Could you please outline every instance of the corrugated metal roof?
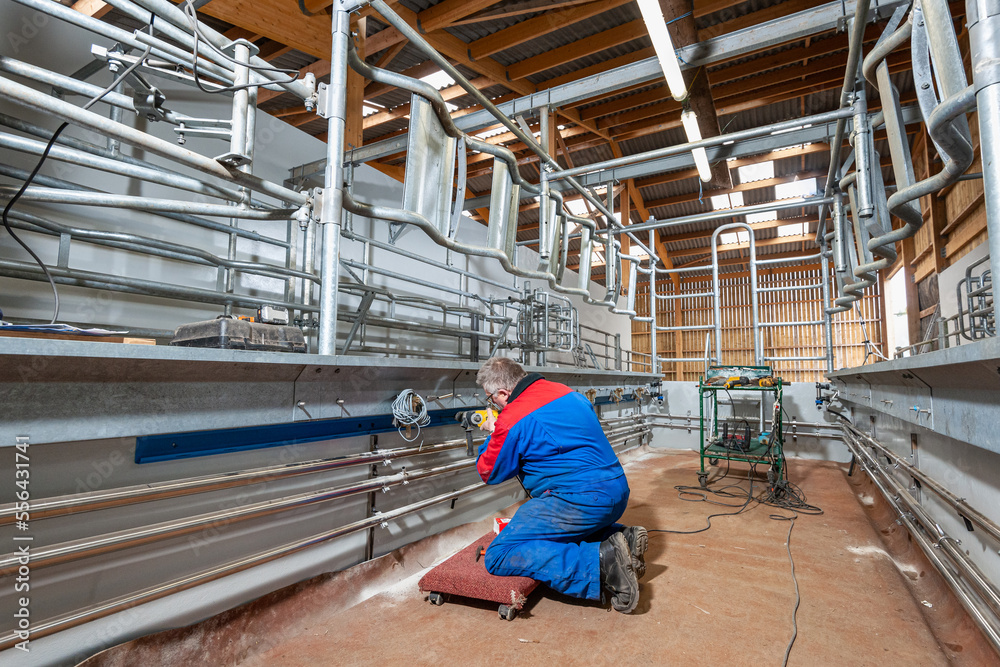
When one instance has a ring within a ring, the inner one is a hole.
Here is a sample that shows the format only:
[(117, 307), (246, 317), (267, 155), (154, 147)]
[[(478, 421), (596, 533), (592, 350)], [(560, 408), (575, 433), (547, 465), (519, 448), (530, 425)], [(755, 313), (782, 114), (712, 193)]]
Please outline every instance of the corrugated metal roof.
[(581, 69), (649, 47), (651, 43), (647, 35), (642, 35), (633, 40), (601, 51), (590, 55), (527, 77), (532, 83), (541, 84), (550, 79), (572, 73)]
[(584, 20), (573, 23), (529, 41), (497, 53), (491, 57), (507, 67), (513, 64), (614, 28), (639, 18), (639, 11), (633, 2)]
[(705, 16), (699, 18), (695, 21), (698, 29), (703, 29), (707, 27), (735, 19), (772, 6), (780, 4), (786, 0), (750, 0), (734, 5)]

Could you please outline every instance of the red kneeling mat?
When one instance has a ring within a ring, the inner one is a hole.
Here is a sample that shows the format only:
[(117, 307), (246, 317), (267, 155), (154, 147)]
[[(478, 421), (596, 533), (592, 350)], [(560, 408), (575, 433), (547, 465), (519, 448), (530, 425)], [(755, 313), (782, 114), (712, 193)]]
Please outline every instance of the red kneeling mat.
[(420, 591), (456, 595), (490, 601), (520, 609), (528, 595), (538, 586), (538, 582), (530, 578), (515, 576), (494, 576), (485, 570), (485, 556), (476, 559), (476, 553), (483, 547), (487, 548), (496, 536), (492, 531), (428, 572), (418, 583)]

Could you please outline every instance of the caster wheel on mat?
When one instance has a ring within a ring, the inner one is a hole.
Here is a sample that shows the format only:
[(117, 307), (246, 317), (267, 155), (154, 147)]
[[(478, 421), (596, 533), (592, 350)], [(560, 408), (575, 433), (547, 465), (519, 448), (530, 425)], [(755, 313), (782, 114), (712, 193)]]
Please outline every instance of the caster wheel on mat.
[(708, 477), (707, 473), (700, 473), (698, 477), (700, 487), (707, 490), (707, 477)]
[(719, 460), (718, 458), (711, 458), (709, 459), (708, 460), (709, 464), (713, 466), (717, 465)]
[(438, 606), (443, 605), (444, 601), (444, 596), (440, 593), (434, 592), (430, 592), (428, 598), (432, 605), (433, 604)]
[(498, 609), (499, 616), (503, 619), (508, 621), (512, 621), (518, 614), (518, 610), (514, 607), (501, 604)]

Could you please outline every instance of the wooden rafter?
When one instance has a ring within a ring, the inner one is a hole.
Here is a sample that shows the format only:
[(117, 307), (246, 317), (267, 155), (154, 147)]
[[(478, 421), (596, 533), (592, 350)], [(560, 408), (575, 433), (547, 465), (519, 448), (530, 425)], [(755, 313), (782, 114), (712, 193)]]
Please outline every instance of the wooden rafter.
[(95, 18), (101, 18), (106, 14), (111, 11), (112, 7), (101, 0), (78, 0), (72, 4), (72, 9), (85, 15)]
[[(417, 22), (415, 26), (423, 33), (429, 33), (446, 27), (454, 21), (496, 3), (496, 0), (445, 0), (433, 6), (414, 15)], [(371, 53), (375, 53), (404, 41), (402, 34), (390, 25), (385, 29), (369, 37), (369, 48)], [(400, 6), (392, 8), (402, 15)], [(406, 9), (406, 13), (413, 13)]]

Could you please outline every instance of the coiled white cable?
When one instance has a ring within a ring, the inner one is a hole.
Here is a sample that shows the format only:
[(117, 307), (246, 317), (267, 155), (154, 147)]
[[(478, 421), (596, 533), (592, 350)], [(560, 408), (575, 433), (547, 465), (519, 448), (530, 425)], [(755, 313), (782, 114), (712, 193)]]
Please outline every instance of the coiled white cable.
[[(427, 405), (425, 400), (411, 389), (405, 389), (395, 398), (392, 404), (392, 413), (397, 425), (401, 437), (408, 442), (413, 442), (419, 437), (421, 427), (429, 425), (431, 419), (427, 412)], [(411, 438), (407, 438), (404, 432), (405, 426), (416, 426), (416, 434)]]

